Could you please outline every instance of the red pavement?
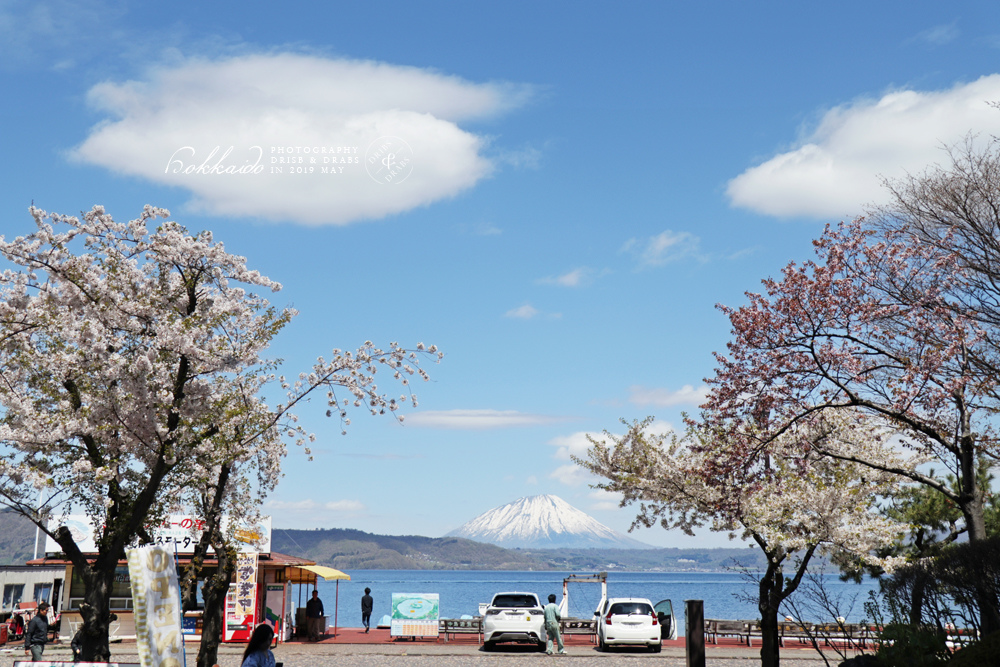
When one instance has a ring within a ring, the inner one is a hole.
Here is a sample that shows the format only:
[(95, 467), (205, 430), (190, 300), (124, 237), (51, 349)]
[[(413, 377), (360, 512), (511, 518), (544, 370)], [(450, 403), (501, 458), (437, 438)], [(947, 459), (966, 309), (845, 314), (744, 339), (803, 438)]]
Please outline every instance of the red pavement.
[[(389, 629), (379, 629), (373, 628), (366, 634), (363, 628), (338, 628), (337, 635), (333, 636), (331, 628), (329, 633), (317, 643), (297, 638), (285, 643), (292, 644), (312, 643), (331, 644), (388, 644), (397, 643), (434, 644), (477, 645), (481, 644), (479, 635), (473, 634), (450, 635), (446, 642), (443, 634), (435, 638), (419, 638), (415, 639), (391, 637)], [(758, 641), (753, 646), (749, 647), (734, 637), (720, 637), (718, 643), (706, 642), (706, 648), (742, 648), (755, 653), (761, 649)], [(563, 635), (564, 644), (571, 646), (596, 646), (590, 635)], [(789, 640), (781, 650), (798, 649), (814, 650), (809, 645)], [(684, 648), (686, 641), (682, 638), (675, 640), (664, 640), (663, 647)]]

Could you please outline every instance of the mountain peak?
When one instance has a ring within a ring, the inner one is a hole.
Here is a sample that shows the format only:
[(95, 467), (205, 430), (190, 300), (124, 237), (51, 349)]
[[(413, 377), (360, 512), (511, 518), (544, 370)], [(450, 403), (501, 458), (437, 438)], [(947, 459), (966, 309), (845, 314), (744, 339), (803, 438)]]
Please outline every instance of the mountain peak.
[(614, 531), (555, 495), (547, 494), (521, 498), (505, 505), (489, 510), (446, 535), (490, 543), (509, 548), (652, 548), (645, 544)]

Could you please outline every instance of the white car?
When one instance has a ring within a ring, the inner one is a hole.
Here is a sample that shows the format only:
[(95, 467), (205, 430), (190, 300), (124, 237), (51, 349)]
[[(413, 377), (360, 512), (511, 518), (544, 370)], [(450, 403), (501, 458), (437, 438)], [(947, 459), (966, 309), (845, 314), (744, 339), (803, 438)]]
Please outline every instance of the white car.
[(503, 592), (496, 594), (484, 613), (483, 622), (484, 651), (492, 650), (498, 642), (511, 642), (534, 643), (544, 649), (546, 640), (543, 610), (536, 594), (525, 592)]
[(676, 639), (676, 625), (670, 600), (661, 601), (654, 606), (647, 598), (610, 598), (594, 613), (597, 618), (597, 631), (599, 650), (605, 651), (614, 646), (647, 646), (651, 652), (660, 652), (662, 647), (662, 639)]

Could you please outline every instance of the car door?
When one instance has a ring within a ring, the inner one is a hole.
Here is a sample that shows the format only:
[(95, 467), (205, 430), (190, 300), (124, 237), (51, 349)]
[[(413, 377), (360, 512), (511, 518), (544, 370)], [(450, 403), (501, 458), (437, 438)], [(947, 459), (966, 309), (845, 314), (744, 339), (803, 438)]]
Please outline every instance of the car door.
[(654, 610), (661, 629), (660, 631), (662, 639), (672, 639), (676, 638), (675, 631), (675, 620), (671, 600), (667, 599), (659, 602), (654, 605)]

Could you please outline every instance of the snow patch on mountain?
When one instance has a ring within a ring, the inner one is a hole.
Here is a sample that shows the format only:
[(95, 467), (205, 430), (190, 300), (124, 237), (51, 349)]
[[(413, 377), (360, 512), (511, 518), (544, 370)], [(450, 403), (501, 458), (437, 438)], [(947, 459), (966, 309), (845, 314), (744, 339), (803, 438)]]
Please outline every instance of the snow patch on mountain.
[(539, 495), (519, 499), (511, 503), (489, 510), (446, 535), (490, 543), (509, 548), (653, 548), (607, 527), (555, 495)]

